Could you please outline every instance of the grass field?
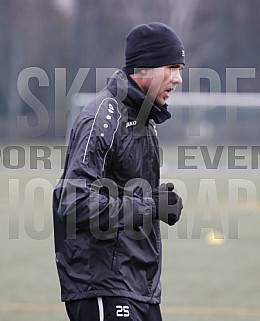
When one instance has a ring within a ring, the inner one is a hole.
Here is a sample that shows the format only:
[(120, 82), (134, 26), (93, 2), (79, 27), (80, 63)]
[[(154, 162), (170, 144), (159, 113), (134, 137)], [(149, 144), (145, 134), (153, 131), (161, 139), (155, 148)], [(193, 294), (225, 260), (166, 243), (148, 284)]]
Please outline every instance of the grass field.
[[(178, 226), (172, 228), (162, 225), (164, 252), (162, 281), (163, 293), (162, 309), (165, 321), (177, 320), (182, 321), (260, 321), (260, 262), (259, 247), (260, 241), (259, 188), (260, 180), (255, 173), (244, 172), (231, 175), (227, 172), (223, 173), (190, 171), (180, 173), (171, 170), (169, 165), (175, 156), (168, 152), (165, 158), (169, 167), (163, 169), (163, 179), (175, 179), (177, 189), (184, 197), (184, 214)], [(59, 159), (54, 155), (52, 161), (52, 169), (44, 169), (41, 163), (38, 169), (30, 169), (28, 164), (22, 168), (15, 170), (2, 167), (1, 171), (0, 240), (2, 246), (0, 261), (0, 321), (68, 321), (63, 305), (60, 301), (60, 293), (54, 258), (51, 205), (51, 190), (60, 174)], [(213, 229), (224, 233), (225, 240), (216, 240), (209, 234)], [(44, 187), (44, 192), (38, 186)]]

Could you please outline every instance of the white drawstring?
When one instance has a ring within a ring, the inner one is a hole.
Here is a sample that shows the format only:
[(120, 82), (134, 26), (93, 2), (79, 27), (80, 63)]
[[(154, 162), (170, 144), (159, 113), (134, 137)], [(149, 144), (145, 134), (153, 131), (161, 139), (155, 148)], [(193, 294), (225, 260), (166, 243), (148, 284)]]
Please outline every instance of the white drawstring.
[(102, 297), (98, 297), (97, 299), (98, 301), (99, 315), (99, 319), (100, 321), (104, 321), (104, 308), (103, 304)]

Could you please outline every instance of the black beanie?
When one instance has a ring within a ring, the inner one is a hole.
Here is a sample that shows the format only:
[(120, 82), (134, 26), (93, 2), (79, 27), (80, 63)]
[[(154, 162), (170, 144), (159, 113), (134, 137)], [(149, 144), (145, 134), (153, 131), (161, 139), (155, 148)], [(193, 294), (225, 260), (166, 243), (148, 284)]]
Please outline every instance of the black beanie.
[(174, 31), (168, 26), (162, 23), (156, 22), (150, 22), (152, 23), (138, 25), (133, 28), (128, 34), (126, 39), (125, 56), (126, 61), (123, 69), (126, 74), (133, 74), (135, 70), (146, 69), (177, 64), (185, 64), (185, 53), (183, 45), (180, 39)]

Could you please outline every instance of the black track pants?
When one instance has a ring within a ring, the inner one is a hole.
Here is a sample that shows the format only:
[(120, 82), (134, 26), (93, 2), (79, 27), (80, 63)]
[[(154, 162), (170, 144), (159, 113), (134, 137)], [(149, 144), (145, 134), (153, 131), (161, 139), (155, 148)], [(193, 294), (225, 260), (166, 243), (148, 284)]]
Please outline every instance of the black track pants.
[(66, 302), (66, 308), (70, 321), (162, 321), (161, 313), (159, 304), (155, 305), (144, 303), (130, 299), (126, 298), (116, 297), (102, 297), (97, 298), (85, 299), (79, 300)]

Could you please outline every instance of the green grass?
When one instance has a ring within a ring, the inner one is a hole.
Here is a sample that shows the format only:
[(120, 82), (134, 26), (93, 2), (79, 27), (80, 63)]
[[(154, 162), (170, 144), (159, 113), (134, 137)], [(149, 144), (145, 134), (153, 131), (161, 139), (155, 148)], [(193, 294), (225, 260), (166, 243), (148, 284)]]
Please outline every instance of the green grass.
[[(167, 170), (162, 176), (167, 180), (172, 176), (177, 182), (176, 187), (185, 194), (185, 187), (187, 194), (184, 204), (184, 214), (178, 226), (170, 227), (162, 224), (163, 247), (164, 251), (162, 281), (163, 294), (162, 307), (164, 314), (164, 321), (176, 320), (181, 321), (256, 321), (260, 320), (260, 263), (259, 246), (260, 242), (259, 187), (260, 181), (257, 176), (243, 176), (244, 180), (250, 181), (255, 187), (257, 199), (247, 200), (248, 196), (243, 190), (239, 191), (239, 202), (229, 207), (230, 193), (230, 176), (225, 176), (189, 175), (188, 171), (178, 176), (176, 171)], [(50, 187), (55, 186), (55, 181), (60, 175), (59, 158), (54, 156), (52, 170), (33, 170), (25, 169), (15, 170), (1, 169), (0, 243), (2, 247), (0, 261), (0, 321), (63, 321), (68, 320), (63, 306), (60, 302), (60, 292), (54, 257)], [(227, 237), (223, 245), (212, 245), (207, 243), (206, 236), (213, 228), (199, 228), (198, 219), (210, 219), (209, 224), (216, 228), (220, 226)], [(9, 190), (9, 185), (12, 179), (18, 179), (19, 202), (18, 211), (15, 206), (16, 189)], [(38, 184), (46, 186), (45, 203), (41, 190), (36, 188)], [(239, 236), (231, 240), (229, 233), (229, 225)], [(228, 219), (238, 217), (238, 228)], [(28, 214), (30, 206), (35, 207), (34, 216)], [(172, 155), (168, 154), (165, 159), (170, 160)], [(30, 194), (35, 188), (35, 196)], [(10, 200), (13, 210), (8, 204)], [(214, 220), (211, 213), (215, 213)], [(205, 192), (208, 196), (204, 199)]]

